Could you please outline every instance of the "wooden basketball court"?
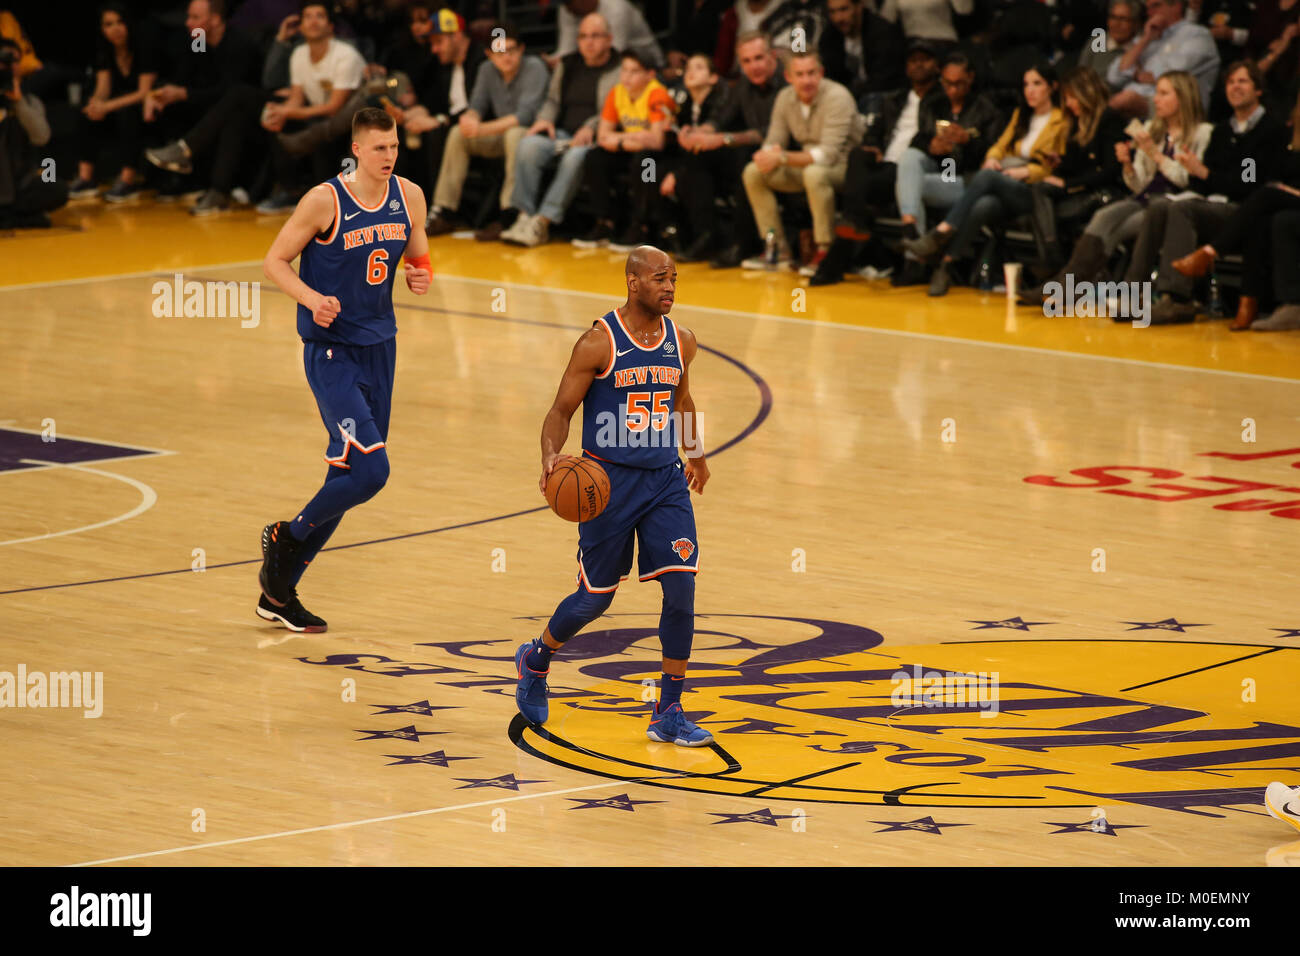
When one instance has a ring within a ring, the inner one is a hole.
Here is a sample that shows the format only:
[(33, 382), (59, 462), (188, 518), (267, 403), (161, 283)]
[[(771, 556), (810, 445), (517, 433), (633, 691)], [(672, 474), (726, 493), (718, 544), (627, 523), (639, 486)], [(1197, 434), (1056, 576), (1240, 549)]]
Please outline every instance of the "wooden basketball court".
[[(1228, 332), (1225, 322), (1140, 330), (1105, 319), (1051, 319), (963, 289), (939, 301), (880, 281), (809, 290), (794, 277), (681, 267), (675, 320), (696, 331), (703, 350), (691, 372), (713, 478), (696, 505), (701, 552), (694, 659), (684, 705), (718, 742), (697, 752), (645, 739), (646, 679), (659, 676), (658, 587), (627, 581), (607, 616), (573, 641), (552, 667), (552, 719), (540, 732), (515, 717), (512, 655), (574, 586), (576, 528), (551, 515), (537, 489), (539, 429), (575, 337), (624, 296), (621, 255), (554, 245), (531, 251), (450, 238), (434, 241), (435, 286), (419, 299), (397, 283), (398, 365), (387, 488), (347, 518), (300, 586), (305, 604), (330, 622), (327, 635), (292, 635), (255, 617), (261, 526), (292, 515), (320, 485), (325, 437), (303, 374), (291, 300), (263, 284), (253, 316), (187, 316), (159, 301), (174, 281), (262, 282), (260, 259), (279, 224), (244, 213), (196, 223), (175, 208), (66, 210), (51, 234), (0, 237), (7, 264), (0, 293), (0, 671), (29, 681), (0, 711), (6, 744), (0, 798), (8, 824), (0, 864), (467, 864), (1296, 865), (1300, 835), (1265, 813), (1261, 793), (1271, 779), (1300, 785), (1300, 615), (1295, 604), (1300, 498), (1300, 337)], [(31, 690), (34, 673), (87, 674), (78, 707)]]

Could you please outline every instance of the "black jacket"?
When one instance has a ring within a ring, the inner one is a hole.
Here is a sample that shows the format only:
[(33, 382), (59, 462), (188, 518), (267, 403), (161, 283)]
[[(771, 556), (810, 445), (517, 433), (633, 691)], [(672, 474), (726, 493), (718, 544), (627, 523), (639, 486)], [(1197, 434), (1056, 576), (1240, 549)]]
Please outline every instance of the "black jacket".
[(1068, 136), (1065, 152), (1052, 174), (1064, 180), (1066, 192), (1070, 194), (1111, 187), (1127, 193), (1122, 178), (1122, 168), (1115, 154), (1115, 144), (1127, 138), (1124, 117), (1107, 107), (1103, 112), (1096, 131), (1089, 142), (1081, 145), (1075, 140), (1073, 128)]
[[(1209, 170), (1207, 179), (1189, 176), (1189, 188), (1203, 195), (1222, 194), (1234, 202), (1240, 202), (1260, 185), (1277, 178), (1290, 133), (1271, 111), (1266, 110), (1256, 125), (1244, 133), (1236, 134), (1228, 120), (1216, 124), (1202, 160)], [(1253, 159), (1255, 166), (1253, 179), (1248, 182), (1243, 179), (1244, 167), (1243, 161)]]
[(956, 159), (956, 172), (962, 174), (975, 171), (981, 166), (986, 152), (997, 140), (1005, 126), (1005, 119), (989, 97), (983, 93), (971, 94), (967, 99), (960, 114), (953, 114), (948, 96), (940, 90), (931, 93), (922, 101), (918, 116), (918, 132), (910, 144), (930, 156), (929, 148), (936, 131), (936, 120), (946, 120), (977, 131), (966, 144), (957, 147), (952, 153), (943, 155)]
[(865, 81), (861, 81), (848, 65), (845, 43), (846, 36), (829, 23), (819, 39), (819, 50), (826, 76), (847, 87), (856, 98), (867, 92), (893, 91), (906, 86), (904, 67), (904, 39), (900, 27), (874, 14), (864, 6), (860, 28), (860, 37), (866, 74)]
[[(424, 87), (417, 90), (418, 101), (433, 115), (450, 114), (450, 89), (455, 65), (445, 65), (438, 61), (426, 72)], [(464, 79), (466, 98), (470, 96), (474, 87), (478, 71), (486, 62), (486, 54), (483, 47), (476, 42), (471, 42), (468, 48), (464, 65)]]

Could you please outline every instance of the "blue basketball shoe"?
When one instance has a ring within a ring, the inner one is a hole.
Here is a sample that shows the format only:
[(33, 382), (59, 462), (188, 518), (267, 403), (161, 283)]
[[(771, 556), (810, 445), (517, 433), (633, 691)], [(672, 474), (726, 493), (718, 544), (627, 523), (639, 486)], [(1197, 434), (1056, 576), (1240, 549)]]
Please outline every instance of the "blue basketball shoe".
[(538, 672), (528, 667), (524, 662), (525, 657), (533, 646), (532, 642), (526, 642), (518, 648), (514, 659), (516, 666), (518, 683), (516, 690), (516, 699), (519, 712), (533, 724), (543, 724), (548, 718), (548, 688), (546, 677), (550, 670)]
[(680, 703), (675, 703), (662, 713), (653, 709), (647, 733), (649, 739), (661, 742), (671, 742), (680, 746), (691, 747), (707, 746), (713, 742), (713, 735), (686, 718)]

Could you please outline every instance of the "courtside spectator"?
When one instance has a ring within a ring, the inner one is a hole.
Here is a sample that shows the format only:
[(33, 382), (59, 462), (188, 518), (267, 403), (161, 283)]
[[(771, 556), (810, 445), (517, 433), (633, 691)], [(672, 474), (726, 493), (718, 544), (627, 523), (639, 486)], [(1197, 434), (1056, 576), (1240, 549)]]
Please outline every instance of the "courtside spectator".
[(741, 37), (760, 32), (764, 34), (771, 45), (772, 39), (770, 34), (764, 27), (765, 20), (776, 11), (783, 0), (735, 0), (724, 13), (719, 24), (717, 46), (715, 53), (715, 67), (721, 75), (731, 75), (737, 61), (739, 41)]
[(469, 35), (464, 18), (449, 8), (440, 8), (430, 20), (429, 40), (435, 61), (419, 81), (415, 81), (416, 105), (403, 111), (402, 121), (408, 133), (421, 136), (419, 164), (423, 167), (421, 176), (413, 177), (425, 190), (430, 206), (447, 139), (461, 116), (469, 107), (469, 93), (473, 90), (479, 70), (487, 61), (485, 49)]
[(599, 13), (609, 25), (614, 49), (625, 52), (636, 51), (653, 67), (658, 68), (664, 63), (663, 51), (641, 12), (627, 0), (563, 0), (557, 9), (557, 46), (554, 54), (546, 58), (551, 65), (578, 49), (577, 36), (582, 18), (592, 13)]
[[(514, 190), (510, 204), (520, 212), (513, 226), (500, 236), (507, 243), (529, 247), (547, 243), (551, 226), (560, 223), (581, 186), (585, 157), (593, 147), (603, 104), (620, 79), (620, 59), (614, 55), (609, 27), (600, 14), (590, 14), (580, 22), (577, 51), (561, 58), (551, 78), (546, 97), (531, 127), (517, 148)], [(553, 179), (542, 196), (542, 178), (553, 164), (557, 168)]]
[(1218, 50), (1213, 37), (1205, 27), (1185, 19), (1185, 0), (1146, 0), (1147, 19), (1142, 32), (1133, 45), (1110, 65), (1107, 77), (1108, 84), (1120, 90), (1111, 100), (1112, 107), (1127, 115), (1145, 119), (1152, 111), (1156, 78), (1169, 72), (1182, 71), (1190, 73), (1197, 80), (1202, 104), (1209, 104), (1220, 65)]
[[(915, 239), (927, 230), (926, 206), (947, 211), (961, 198), (970, 179), (979, 169), (989, 148), (1002, 130), (1002, 114), (986, 94), (971, 92), (976, 77), (972, 65), (963, 54), (950, 54), (945, 60), (940, 76), (942, 94), (928, 96), (920, 107), (917, 132), (899, 158), (895, 186), (895, 196), (904, 230), (904, 238)], [(923, 280), (925, 266), (914, 256), (905, 253), (903, 268), (898, 285), (917, 284)]]
[(1044, 61), (1024, 72), (1020, 102), (998, 141), (987, 151), (982, 169), (976, 173), (942, 223), (918, 240), (904, 240), (904, 249), (921, 259), (938, 260), (927, 293), (932, 296), (946, 295), (952, 282), (952, 263), (969, 255), (984, 226), (1030, 212), (1031, 207), (1030, 186), (1048, 177), (1065, 148), (1070, 121), (1058, 105), (1058, 85), (1055, 71)]
[[(226, 25), (224, 0), (189, 0), (184, 32), (168, 34), (162, 50), (162, 84), (153, 87), (144, 101), (144, 121), (153, 125), (152, 142), (178, 140), (213, 107), (231, 88), (241, 84), (257, 84), (260, 74), (261, 59), (253, 43), (244, 33)], [(163, 190), (164, 198), (173, 198), (179, 190), (169, 186)]]
[[(1138, 32), (1143, 8), (1138, 0), (1111, 0), (1107, 11), (1106, 28), (1103, 36), (1097, 39), (1090, 35), (1086, 38), (1078, 56), (1077, 65), (1091, 69), (1103, 79), (1107, 78), (1110, 65), (1130, 49)], [(1123, 84), (1116, 84), (1111, 90), (1117, 93)]]
[[(805, 192), (811, 213), (816, 251), (800, 271), (810, 277), (827, 254), (833, 239), (835, 194), (844, 181), (850, 149), (863, 141), (865, 122), (846, 87), (825, 78), (819, 54), (813, 52), (789, 55), (784, 76), (790, 85), (778, 93), (763, 148), (754, 153), (742, 176), (761, 240), (771, 236), (776, 245), (779, 264), (794, 265), (775, 196), (776, 192)], [(765, 256), (757, 256), (741, 264), (749, 269), (766, 268)]]
[(675, 196), (685, 206), (691, 238), (688, 245), (676, 254), (679, 261), (706, 261), (715, 251), (715, 210), (705, 208), (699, 197), (691, 194), (692, 184), (678, 177), (678, 171), (684, 171), (697, 136), (710, 137), (730, 110), (730, 86), (720, 82), (709, 54), (697, 53), (689, 57), (682, 79), (687, 96), (679, 106), (677, 122), (675, 148), (670, 153), (671, 172), (663, 178), (660, 189), (663, 196)]
[(1131, 195), (1108, 204), (1094, 213), (1065, 266), (1051, 281), (1065, 283), (1067, 274), (1073, 276), (1075, 284), (1108, 278), (1105, 272), (1111, 254), (1119, 243), (1133, 239), (1140, 229), (1149, 203), (1159, 196), (1187, 189), (1189, 171), (1180, 158), (1190, 154), (1199, 159), (1207, 148), (1213, 127), (1205, 121), (1197, 79), (1185, 71), (1175, 71), (1159, 77), (1155, 87), (1155, 116), (1145, 123), (1141, 132), (1115, 145), (1116, 154), (1121, 164), (1123, 180)]
[(1300, 261), (1300, 210), (1293, 209), (1274, 215), (1272, 222), (1273, 290), (1276, 306), (1270, 317), (1256, 319), (1250, 327), (1253, 331), (1295, 330), (1300, 328), (1300, 271), (1294, 265)]
[[(630, 51), (622, 53), (620, 81), (608, 95), (603, 106), (597, 134), (597, 148), (589, 151), (585, 158), (585, 171), (595, 223), (586, 235), (572, 241), (579, 249), (607, 246), (616, 251), (627, 251), (651, 238), (651, 219), (657, 211), (660, 175), (644, 176), (647, 170), (659, 170), (662, 166), (666, 131), (672, 125), (677, 103), (655, 76), (654, 68), (641, 52)], [(615, 239), (614, 188), (615, 178), (622, 173), (627, 174), (629, 194), (620, 200), (630, 211), (621, 238)]]
[[(840, 281), (860, 243), (870, 240), (877, 209), (895, 199), (898, 170), (921, 127), (922, 104), (935, 92), (939, 69), (933, 47), (926, 41), (919, 40), (908, 43), (905, 67), (908, 86), (887, 93), (877, 101), (877, 109), (870, 114), (862, 145), (850, 151), (842, 192), (843, 222), (837, 225), (831, 251), (821, 263), (810, 284), (823, 285)], [(916, 216), (924, 213), (917, 208), (919, 198), (909, 208), (906, 230), (912, 239), (916, 237)], [(962, 182), (957, 179), (954, 186), (959, 196)], [(914, 190), (908, 189), (910, 199)]]
[(123, 201), (137, 195), (138, 166), (144, 146), (143, 103), (158, 76), (156, 52), (138, 36), (128, 23), (125, 7), (118, 3), (108, 3), (101, 7), (99, 18), (99, 40), (95, 66), (95, 88), (78, 118), (78, 139), (79, 159), (77, 179), (69, 186), (69, 197), (74, 199), (94, 197), (98, 193), (95, 170), (100, 161), (117, 171), (117, 180), (103, 196), (109, 202)]
[(5, 37), (0, 39), (0, 228), (43, 228), (51, 225), (47, 214), (67, 202), (67, 184), (55, 178), (47, 182), (38, 148), (49, 143), (51, 133), (42, 102), (35, 95), (23, 93), (16, 65), (21, 62), (21, 49), (17, 43)]
[(1206, 275), (1219, 255), (1241, 254), (1243, 259), (1242, 290), (1237, 316), (1231, 328), (1236, 331), (1252, 327), (1260, 312), (1261, 302), (1271, 289), (1267, 281), (1270, 262), (1277, 261), (1280, 268), (1296, 271), (1296, 259), (1273, 259), (1284, 250), (1271, 248), (1273, 219), (1281, 213), (1300, 210), (1300, 96), (1291, 111), (1290, 142), (1282, 156), (1275, 180), (1251, 191), (1239, 207), (1216, 233), (1211, 243), (1172, 263), (1174, 268), (1188, 277), (1197, 278)]
[[(1176, 157), (1189, 170), (1188, 188), (1204, 198), (1159, 198), (1151, 202), (1134, 247), (1125, 281), (1147, 281), (1156, 270), (1156, 294), (1151, 317), (1153, 325), (1193, 321), (1197, 310), (1193, 297), (1192, 280), (1172, 268), (1172, 262), (1194, 252), (1200, 240), (1217, 232), (1249, 194), (1274, 179), (1281, 164), (1289, 135), (1284, 125), (1262, 105), (1263, 79), (1258, 66), (1251, 61), (1232, 63), (1225, 75), (1226, 100), (1234, 111), (1228, 119), (1216, 124), (1202, 159), (1183, 152)], [(1260, 298), (1270, 280), (1266, 263), (1251, 263), (1260, 273), (1243, 278), (1243, 288)]]
[(827, 0), (828, 25), (821, 34), (819, 48), (827, 77), (847, 87), (861, 105), (866, 94), (897, 90), (905, 85), (903, 35), (897, 25), (878, 16), (865, 6), (865, 0)]
[[(682, 150), (677, 171), (677, 192), (695, 239), (682, 257), (682, 261), (693, 261), (696, 256), (704, 256), (711, 245), (716, 249), (709, 263), (715, 268), (734, 268), (760, 248), (743, 179), (743, 170), (753, 152), (764, 140), (777, 94), (785, 84), (767, 35), (758, 30), (740, 36), (736, 49), (741, 73), (714, 124), (704, 123), (677, 139)], [(736, 218), (727, 232), (712, 227), (716, 214), (716, 200), (729, 196)]]
[(536, 117), (548, 90), (549, 72), (541, 58), (525, 55), (525, 47), (514, 26), (498, 25), (488, 53), (490, 67), (479, 70), (470, 99), (470, 104), (448, 135), (426, 231), (431, 237), (451, 232), (472, 156), (503, 159), (504, 179), (499, 195), (500, 215), (475, 235), (485, 242), (499, 238), (512, 209), (517, 147)]
[[(1056, 274), (1066, 261), (1064, 236), (1071, 238), (1084, 227), (1095, 211), (1126, 192), (1115, 147), (1125, 136), (1123, 115), (1108, 107), (1111, 91), (1099, 75), (1088, 67), (1076, 67), (1061, 81), (1062, 102), (1073, 123), (1060, 160), (1050, 175), (1030, 187), (1031, 203), (1030, 221), (1038, 252), (1036, 276), (1041, 279)], [(1025, 304), (1041, 306), (1041, 295), (1027, 284), (1020, 296)]]

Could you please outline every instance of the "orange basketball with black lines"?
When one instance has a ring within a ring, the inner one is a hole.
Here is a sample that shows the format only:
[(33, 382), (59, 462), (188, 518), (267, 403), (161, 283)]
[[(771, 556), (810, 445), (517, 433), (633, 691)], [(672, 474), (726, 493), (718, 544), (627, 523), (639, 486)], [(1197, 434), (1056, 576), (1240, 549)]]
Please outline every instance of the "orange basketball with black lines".
[(557, 463), (548, 477), (545, 494), (549, 506), (559, 517), (572, 522), (583, 522), (593, 519), (605, 509), (610, 497), (610, 487), (608, 475), (600, 464), (588, 458), (574, 458)]

